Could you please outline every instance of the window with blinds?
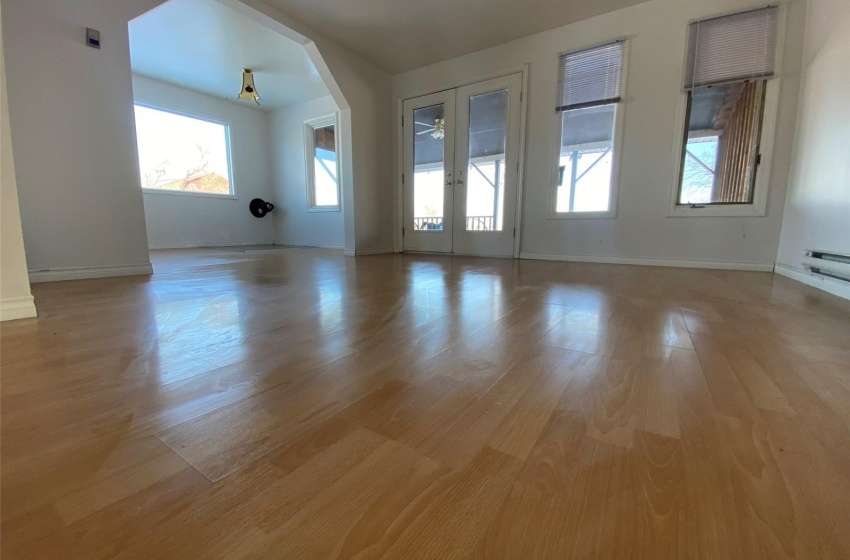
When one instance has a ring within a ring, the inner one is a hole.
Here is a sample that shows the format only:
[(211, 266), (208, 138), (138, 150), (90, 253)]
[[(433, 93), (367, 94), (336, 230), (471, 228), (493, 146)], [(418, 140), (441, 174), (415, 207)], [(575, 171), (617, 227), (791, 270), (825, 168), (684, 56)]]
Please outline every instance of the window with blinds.
[(612, 207), (613, 172), (615, 165), (614, 141), (617, 108), (621, 101), (623, 78), (624, 40), (559, 56), (556, 107), (560, 122), (559, 161), (555, 201), (555, 213), (610, 212)]
[(559, 61), (558, 93), (557, 97), (559, 105), (555, 110), (562, 111), (620, 102), (621, 95), (624, 41), (617, 41), (613, 43), (572, 53), (560, 54)]
[(687, 58), (685, 70), (684, 87), (687, 97), (687, 116), (684, 135), (677, 204), (700, 208), (711, 205), (734, 204), (753, 204), (756, 174), (761, 161), (760, 149), (767, 83), (775, 74), (778, 10), (774, 5), (759, 9), (696, 21), (689, 25)]
[(775, 50), (777, 37), (778, 7), (770, 7), (697, 21), (690, 24), (687, 63), (685, 73), (685, 88), (690, 89), (745, 80), (757, 80), (774, 76)]

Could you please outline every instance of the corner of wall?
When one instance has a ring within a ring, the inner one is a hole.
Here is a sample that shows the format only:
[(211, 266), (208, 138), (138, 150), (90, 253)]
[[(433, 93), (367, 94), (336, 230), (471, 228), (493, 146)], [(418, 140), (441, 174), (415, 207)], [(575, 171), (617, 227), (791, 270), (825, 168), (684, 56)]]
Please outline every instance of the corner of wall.
[(850, 297), (850, 284), (811, 274), (803, 270), (802, 264), (807, 248), (850, 254), (850, 225), (846, 218), (850, 213), (850, 163), (843, 148), (850, 142), (850, 107), (846, 102), (846, 92), (850, 86), (850, 74), (836, 70), (850, 66), (850, 5), (844, 0), (811, 0), (805, 3), (805, 33), (802, 46), (796, 126), (794, 134), (787, 193), (784, 206), (777, 258), (777, 273), (841, 297)]
[(27, 263), (22, 230), (10, 127), (6, 85), (5, 54), (3, 47), (2, 28), (0, 28), (0, 201), (0, 275), (0, 321), (34, 317), (37, 313), (27, 276)]

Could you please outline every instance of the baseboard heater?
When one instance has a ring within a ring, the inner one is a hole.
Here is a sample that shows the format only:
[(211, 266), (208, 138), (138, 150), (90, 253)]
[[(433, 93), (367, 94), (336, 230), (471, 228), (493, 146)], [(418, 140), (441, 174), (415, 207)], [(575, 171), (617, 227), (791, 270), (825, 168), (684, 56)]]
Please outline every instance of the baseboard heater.
[(819, 250), (807, 249), (802, 263), (805, 269), (814, 274), (847, 282), (850, 282), (850, 254), (831, 252)]

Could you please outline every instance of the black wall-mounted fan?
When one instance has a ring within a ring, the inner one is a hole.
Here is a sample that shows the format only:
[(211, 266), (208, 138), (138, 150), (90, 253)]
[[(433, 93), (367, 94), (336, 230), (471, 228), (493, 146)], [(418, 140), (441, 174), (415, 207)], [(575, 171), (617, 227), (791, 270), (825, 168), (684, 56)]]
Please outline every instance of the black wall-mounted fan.
[(265, 216), (270, 212), (274, 210), (274, 205), (259, 198), (256, 198), (251, 201), (249, 205), (249, 209), (251, 213), (254, 217), (261, 218)]

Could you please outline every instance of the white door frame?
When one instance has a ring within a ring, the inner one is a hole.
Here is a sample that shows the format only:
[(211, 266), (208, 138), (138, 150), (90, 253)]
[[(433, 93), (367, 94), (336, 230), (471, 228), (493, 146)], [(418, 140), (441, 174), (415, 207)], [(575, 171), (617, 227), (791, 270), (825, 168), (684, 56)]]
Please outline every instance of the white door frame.
[(395, 165), (396, 171), (394, 195), (396, 199), (394, 207), (394, 236), (393, 243), (395, 252), (400, 253), (404, 250), (403, 237), (402, 233), (404, 212), (404, 186), (402, 182), (402, 175), (404, 167), (404, 134), (402, 125), (403, 107), (404, 101), (447, 90), (461, 87), (496, 78), (518, 73), (522, 74), (522, 86), (520, 98), (520, 144), (518, 156), (519, 168), (516, 193), (516, 212), (515, 221), (517, 233), (514, 241), (513, 258), (519, 258), (521, 244), (524, 182), (528, 86), (528, 63), (521, 66), (508, 68), (494, 73), (471, 77), (467, 80), (443, 85), (423, 91), (403, 94), (397, 98), (397, 113), (396, 124), (397, 150), (398, 156)]

